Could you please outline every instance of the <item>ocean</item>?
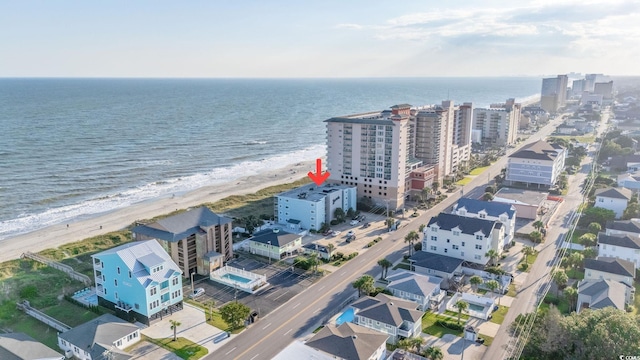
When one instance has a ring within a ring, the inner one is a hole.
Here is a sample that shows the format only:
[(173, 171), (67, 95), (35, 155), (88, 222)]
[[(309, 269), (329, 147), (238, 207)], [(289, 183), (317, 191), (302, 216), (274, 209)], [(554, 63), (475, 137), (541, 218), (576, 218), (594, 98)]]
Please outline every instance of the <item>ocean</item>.
[(458, 103), (472, 101), (475, 107), (481, 107), (513, 97), (521, 101), (539, 94), (541, 79), (531, 77), (510, 77), (506, 78), (408, 78), (350, 79), (0, 79), (0, 240), (55, 224), (70, 222), (125, 207), (134, 203), (183, 193), (207, 185), (217, 184), (323, 156), (325, 152), (325, 120), (330, 117), (384, 109), (396, 104), (424, 105), (438, 103), (448, 98)]

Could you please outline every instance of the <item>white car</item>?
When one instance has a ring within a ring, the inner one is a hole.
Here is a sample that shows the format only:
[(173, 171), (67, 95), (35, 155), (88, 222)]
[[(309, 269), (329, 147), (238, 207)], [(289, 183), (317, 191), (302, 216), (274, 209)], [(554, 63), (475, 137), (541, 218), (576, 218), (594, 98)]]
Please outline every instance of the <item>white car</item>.
[(193, 292), (193, 293), (189, 295), (189, 298), (193, 299), (196, 298), (205, 294), (205, 289), (203, 288), (196, 288)]
[(359, 222), (359, 220), (352, 220), (351, 222), (350, 220), (350, 225), (357, 225)]
[(346, 237), (350, 237), (356, 234), (354, 232), (353, 230), (350, 230), (346, 235)]
[(333, 236), (338, 236), (340, 233), (340, 231), (334, 231), (330, 234)]

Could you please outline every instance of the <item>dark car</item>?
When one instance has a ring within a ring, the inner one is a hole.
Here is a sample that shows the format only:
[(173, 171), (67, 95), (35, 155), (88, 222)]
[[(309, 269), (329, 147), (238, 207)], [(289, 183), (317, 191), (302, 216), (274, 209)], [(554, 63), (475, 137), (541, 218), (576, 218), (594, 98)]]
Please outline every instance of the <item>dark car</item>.
[(331, 231), (333, 230), (329, 229), (321, 234), (324, 236), (327, 236), (331, 234), (333, 232)]
[(366, 222), (368, 223), (364, 223), (362, 226), (362, 228), (366, 228), (370, 227), (370, 223)]

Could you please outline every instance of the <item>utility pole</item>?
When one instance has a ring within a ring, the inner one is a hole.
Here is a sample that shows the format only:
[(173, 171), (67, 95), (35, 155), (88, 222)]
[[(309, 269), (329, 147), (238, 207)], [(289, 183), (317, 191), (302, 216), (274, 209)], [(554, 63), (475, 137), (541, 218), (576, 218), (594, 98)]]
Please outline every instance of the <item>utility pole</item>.
[(196, 271), (191, 272), (190, 276), (192, 292), (192, 295), (195, 294), (194, 285), (193, 274), (194, 276), (195, 272)]

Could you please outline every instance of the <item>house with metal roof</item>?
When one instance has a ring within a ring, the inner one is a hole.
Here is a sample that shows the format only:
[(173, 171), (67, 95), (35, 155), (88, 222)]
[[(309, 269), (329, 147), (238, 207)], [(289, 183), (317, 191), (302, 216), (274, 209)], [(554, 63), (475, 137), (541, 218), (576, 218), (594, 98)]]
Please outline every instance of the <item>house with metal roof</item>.
[(627, 286), (626, 299), (626, 303), (633, 303), (635, 292), (634, 283), (636, 272), (634, 263), (630, 261), (625, 260), (612, 257), (602, 257), (602, 256), (595, 259), (585, 259), (584, 263), (585, 275), (584, 280), (608, 280), (625, 284)]
[(601, 309), (607, 307), (614, 307), (624, 311), (627, 304), (625, 299), (628, 297), (626, 293), (629, 291), (628, 286), (619, 282), (608, 280), (582, 280), (578, 285), (578, 297), (576, 311), (578, 313), (582, 310), (587, 308), (596, 309)]
[(415, 302), (420, 310), (427, 310), (435, 308), (441, 303), (447, 293), (440, 288), (443, 281), (443, 277), (431, 276), (425, 275), (407, 271), (399, 271), (387, 277), (388, 284), (387, 289), (395, 296), (406, 300)]
[(254, 254), (268, 257), (276, 260), (280, 260), (298, 253), (301, 249), (302, 243), (302, 235), (291, 233), (275, 228), (273, 229), (268, 229), (257, 232), (251, 237), (247, 241), (249, 245), (249, 251)]
[(331, 324), (326, 325), (316, 334), (306, 342), (306, 346), (313, 348), (334, 358), (348, 360), (384, 360), (386, 357), (386, 343), (389, 336), (380, 332), (361, 326), (352, 323), (346, 322), (337, 327)]
[(630, 232), (635, 230), (636, 223), (629, 221), (620, 222), (616, 221), (611, 224), (617, 223), (614, 229), (607, 228), (605, 232), (599, 232), (597, 239), (598, 255), (602, 257), (611, 257), (626, 260), (633, 263), (636, 269), (640, 268), (640, 233)]
[(489, 260), (485, 255), (491, 248), (501, 254), (504, 244), (505, 228), (501, 222), (487, 219), (466, 217), (454, 214), (442, 213), (431, 218), (424, 230), (424, 235), (422, 243), (422, 251), (461, 259), (470, 262), (482, 265), (486, 265)]
[[(462, 274), (462, 265), (464, 261), (463, 259), (422, 251), (418, 251), (408, 259), (411, 265), (411, 269), (417, 273), (430, 276), (437, 276), (448, 280), (452, 278), (457, 274)], [(443, 285), (448, 286), (448, 283)]]
[(130, 321), (137, 321), (148, 324), (155, 319), (159, 319), (174, 312), (182, 309), (183, 296), (182, 291), (182, 273), (180, 269), (157, 241), (153, 240), (148, 240), (128, 243), (93, 255), (94, 276), (99, 305), (106, 307), (115, 311), (117, 316)]
[(0, 359), (7, 360), (64, 360), (65, 356), (61, 354), (23, 333), (0, 333)]
[(394, 344), (402, 338), (409, 338), (420, 335), (421, 329), (421, 319), (424, 312), (416, 310), (417, 304), (413, 302), (404, 300), (399, 298), (380, 293), (374, 297), (366, 296), (355, 301), (351, 306), (354, 310), (354, 323), (380, 332), (389, 335), (387, 342)]
[(539, 141), (525, 146), (508, 157), (506, 176), (505, 180), (509, 184), (519, 184), (531, 187), (547, 189), (553, 186), (558, 179), (559, 175), (563, 172), (566, 155), (566, 150), (562, 147), (556, 144), (550, 144), (540, 139)]
[(607, 209), (614, 211), (618, 219), (622, 217), (624, 211), (627, 207), (628, 203), (633, 197), (633, 193), (631, 190), (623, 188), (608, 188), (606, 189), (597, 189), (595, 192), (595, 200), (594, 207), (597, 207)]
[(486, 201), (470, 198), (461, 198), (452, 206), (452, 214), (468, 217), (499, 221), (505, 226), (505, 233), (503, 246), (507, 245), (514, 239), (516, 218), (516, 208), (512, 204), (490, 201)]
[(164, 218), (148, 224), (140, 224), (131, 229), (134, 240), (149, 240), (153, 239), (159, 242), (175, 263), (179, 265), (185, 277), (195, 272), (201, 275), (208, 275), (213, 271), (223, 266), (225, 262), (229, 261), (233, 258), (232, 235), (232, 219), (215, 214), (206, 207), (199, 207)]
[(136, 326), (110, 314), (106, 314), (80, 325), (66, 332), (58, 333), (58, 346), (68, 355), (81, 360), (100, 360), (104, 359), (119, 360), (128, 360), (133, 356), (123, 350), (141, 340), (140, 329)]

